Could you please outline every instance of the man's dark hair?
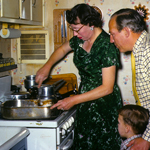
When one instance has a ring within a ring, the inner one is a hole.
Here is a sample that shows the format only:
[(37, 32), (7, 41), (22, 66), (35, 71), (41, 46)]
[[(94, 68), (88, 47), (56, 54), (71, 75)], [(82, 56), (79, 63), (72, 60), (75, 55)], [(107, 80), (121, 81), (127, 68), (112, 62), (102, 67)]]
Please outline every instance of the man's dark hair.
[(117, 28), (119, 32), (125, 27), (127, 27), (131, 29), (134, 33), (138, 33), (143, 31), (146, 30), (147, 30), (146, 23), (144, 20), (144, 16), (143, 18), (136, 10), (128, 8), (124, 9), (121, 9), (114, 13), (111, 17), (111, 18), (115, 16), (116, 16), (116, 20)]

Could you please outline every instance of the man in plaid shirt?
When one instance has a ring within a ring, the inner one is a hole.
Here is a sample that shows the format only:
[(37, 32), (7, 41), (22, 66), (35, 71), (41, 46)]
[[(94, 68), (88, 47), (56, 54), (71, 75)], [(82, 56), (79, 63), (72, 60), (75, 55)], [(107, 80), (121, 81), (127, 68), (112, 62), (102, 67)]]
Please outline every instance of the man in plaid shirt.
[[(137, 105), (140, 105), (150, 110), (150, 35), (147, 33), (146, 28), (146, 23), (144, 20), (145, 15), (140, 15), (137, 11), (132, 9), (127, 8), (125, 9), (121, 9), (113, 14), (109, 22), (110, 42), (115, 44), (117, 48), (118, 48), (120, 52), (124, 52), (131, 51), (132, 73), (132, 86), (133, 92), (136, 102)], [(128, 146), (131, 146), (133, 143), (131, 150), (148, 150), (150, 147), (150, 120), (144, 133), (141, 138), (137, 138), (131, 141)]]

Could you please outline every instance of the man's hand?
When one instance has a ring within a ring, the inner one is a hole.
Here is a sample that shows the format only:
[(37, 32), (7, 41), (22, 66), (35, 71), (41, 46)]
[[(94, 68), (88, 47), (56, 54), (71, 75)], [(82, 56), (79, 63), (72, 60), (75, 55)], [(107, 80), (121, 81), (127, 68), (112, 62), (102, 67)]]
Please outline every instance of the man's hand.
[(147, 141), (142, 138), (137, 138), (133, 140), (126, 146), (131, 147), (129, 146), (133, 145), (130, 150), (149, 150), (150, 148), (150, 142)]

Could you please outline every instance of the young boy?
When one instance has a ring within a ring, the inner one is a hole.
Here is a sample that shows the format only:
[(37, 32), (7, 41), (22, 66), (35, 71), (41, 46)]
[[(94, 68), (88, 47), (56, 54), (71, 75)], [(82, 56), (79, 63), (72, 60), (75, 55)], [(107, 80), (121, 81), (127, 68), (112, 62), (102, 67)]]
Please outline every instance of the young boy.
[(149, 117), (149, 111), (143, 107), (136, 105), (125, 105), (117, 112), (119, 112), (118, 121), (118, 129), (120, 136), (124, 139), (126, 139), (122, 142), (120, 150), (130, 150), (131, 147), (127, 147), (128, 143), (132, 140), (136, 138), (141, 137), (146, 128), (146, 127), (148, 123)]

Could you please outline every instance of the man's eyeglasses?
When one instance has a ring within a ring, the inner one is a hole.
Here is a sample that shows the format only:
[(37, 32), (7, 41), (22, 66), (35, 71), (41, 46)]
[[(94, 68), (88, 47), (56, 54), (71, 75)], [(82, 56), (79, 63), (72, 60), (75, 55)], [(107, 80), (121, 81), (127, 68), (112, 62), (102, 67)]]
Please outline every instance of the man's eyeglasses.
[(84, 26), (84, 25), (79, 28), (78, 30), (74, 30), (71, 26), (70, 24), (69, 27), (72, 31), (73, 31), (77, 33), (79, 33), (79, 32)]

